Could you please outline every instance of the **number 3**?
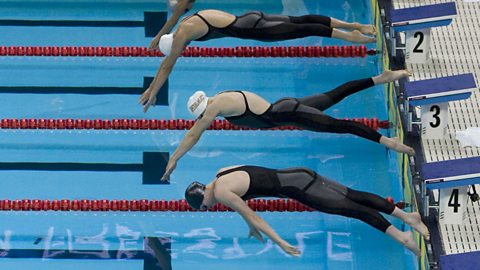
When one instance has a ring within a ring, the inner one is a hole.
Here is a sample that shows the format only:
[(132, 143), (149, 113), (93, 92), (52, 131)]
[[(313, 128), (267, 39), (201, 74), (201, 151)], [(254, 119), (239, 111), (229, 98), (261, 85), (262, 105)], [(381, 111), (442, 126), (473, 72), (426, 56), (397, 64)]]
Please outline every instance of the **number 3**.
[(440, 107), (437, 105), (433, 105), (430, 109), (431, 112), (434, 112), (433, 117), (435, 120), (435, 122), (430, 122), (430, 126), (433, 128), (439, 127), (441, 122), (440, 119), (439, 115), (440, 113)]

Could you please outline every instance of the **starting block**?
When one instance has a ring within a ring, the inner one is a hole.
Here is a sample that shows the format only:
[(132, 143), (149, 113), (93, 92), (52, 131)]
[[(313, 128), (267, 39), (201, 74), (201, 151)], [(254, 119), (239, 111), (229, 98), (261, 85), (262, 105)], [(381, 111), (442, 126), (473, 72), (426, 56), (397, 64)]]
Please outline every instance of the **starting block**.
[[(408, 131), (411, 132), (413, 124), (417, 124), (421, 123), (421, 133), (424, 138), (433, 139), (440, 139), (444, 137), (446, 133), (449, 116), (448, 107), (448, 102), (465, 99), (468, 99), (477, 87), (473, 73), (466, 74), (416, 81), (410, 82), (402, 81), (403, 87), (405, 91), (405, 107), (408, 114)], [(413, 121), (413, 109), (417, 106), (421, 106), (421, 122)]]
[[(443, 3), (410, 8), (396, 9), (390, 11), (390, 18), (392, 27), (395, 32), (405, 32), (406, 34), (405, 48), (406, 52), (405, 55), (406, 62), (413, 63), (424, 63), (429, 60), (430, 50), (430, 40), (431, 28), (436, 27), (440, 27), (449, 25), (457, 15), (456, 6), (455, 2), (450, 2), (446, 3)], [(394, 42), (394, 51), (396, 48)]]
[[(467, 158), (452, 160), (428, 163), (423, 164), (422, 169), (422, 174), (424, 182), (425, 194), (428, 194), (425, 189), (440, 189), (439, 203), (440, 201), (439, 221), (445, 224), (462, 224), (466, 212), (468, 196), (468, 185), (480, 184), (480, 157), (474, 157), (472, 158)], [(428, 196), (425, 200), (426, 206), (428, 210)]]

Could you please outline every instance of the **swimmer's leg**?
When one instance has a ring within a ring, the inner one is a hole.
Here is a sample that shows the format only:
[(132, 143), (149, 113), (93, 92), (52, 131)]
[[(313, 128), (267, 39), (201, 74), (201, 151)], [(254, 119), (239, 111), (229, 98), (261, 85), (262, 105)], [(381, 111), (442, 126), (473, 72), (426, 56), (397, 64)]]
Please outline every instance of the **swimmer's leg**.
[(313, 15), (293, 16), (279, 15), (263, 14), (263, 19), (270, 22), (286, 22), (296, 24), (320, 24), (325, 26), (330, 27), (331, 23), (331, 18), (326, 16), (320, 15)]
[(355, 22), (354, 23), (350, 23), (333, 18), (331, 18), (331, 27), (334, 28), (340, 28), (350, 30), (357, 30), (361, 32), (362, 34), (371, 35), (376, 35), (376, 29), (374, 25), (366, 25)]
[(383, 73), (377, 76), (370, 78), (352, 81), (346, 83), (328, 92), (323, 93), (331, 99), (333, 104), (335, 104), (339, 102), (348, 96), (376, 85), (393, 82), (402, 78), (408, 77), (410, 73), (406, 70), (400, 70), (394, 71), (388, 70)]
[(359, 30), (362, 34), (371, 35), (376, 35), (376, 28), (372, 25), (365, 25), (357, 23), (350, 23), (333, 18), (326, 16), (314, 14), (309, 14), (311, 15), (295, 16), (269, 15), (265, 15), (264, 18), (271, 21), (275, 20), (280, 21), (285, 21), (285, 17), (287, 17), (291, 23), (300, 24), (320, 24), (332, 28), (340, 28), (350, 30)]
[(375, 85), (393, 82), (402, 78), (406, 78), (406, 77), (410, 76), (410, 74), (408, 70), (398, 70), (394, 71), (390, 70), (386, 70), (381, 74), (372, 78), (373, 82), (374, 80)]
[(332, 37), (332, 31), (335, 29), (319, 24), (297, 24), (289, 22), (277, 21), (271, 21), (263, 20), (258, 23), (256, 27), (252, 31), (258, 36), (257, 40), (268, 41), (278, 41), (294, 39), (314, 36), (325, 37)]
[(315, 182), (306, 189), (303, 194), (293, 194), (292, 198), (297, 200), (319, 211), (331, 214), (340, 215), (360, 220), (366, 223), (380, 231), (385, 232), (391, 223), (376, 210), (358, 203), (350, 199), (336, 187), (331, 187), (330, 183), (318, 180), (322, 177), (315, 179)]
[(404, 232), (397, 229), (395, 226), (391, 225), (392, 226), (389, 226), (385, 232), (388, 235), (406, 247), (413, 252), (416, 256), (420, 256), (421, 251), (420, 250), (411, 232), (411, 231)]
[(353, 94), (371, 87), (376, 83), (370, 78), (365, 79), (356, 80), (345, 83), (341, 85), (330, 91), (320, 94), (313, 95), (298, 99), (301, 104), (308, 106), (313, 107), (319, 110), (323, 111), (338, 103), (346, 97)]
[(272, 14), (268, 14), (262, 13), (262, 19), (269, 22), (282, 22), (289, 23), (291, 22), (290, 17), (291, 16), (282, 15)]
[(384, 145), (393, 150), (411, 155), (415, 153), (413, 149), (401, 143), (395, 138), (388, 138), (382, 135), (373, 129), (363, 124), (348, 120), (342, 120), (336, 119), (325, 114), (321, 111), (313, 107), (303, 105), (298, 101), (292, 98), (285, 98), (274, 103), (266, 116), (273, 123), (278, 126), (287, 125), (293, 125), (310, 131), (336, 133), (349, 133)]
[(336, 133), (346, 133), (355, 135), (384, 145), (388, 148), (401, 153), (405, 153), (409, 155), (414, 155), (415, 151), (410, 147), (403, 144), (396, 138), (389, 138), (382, 135), (373, 129), (363, 124), (353, 121), (336, 119), (325, 114), (311, 107), (300, 105), (295, 111), (287, 116), (289, 124), (293, 124), (305, 129), (313, 131)]
[(388, 70), (383, 73), (377, 76), (371, 78), (356, 80), (345, 83), (334, 89), (330, 91), (320, 94), (305, 97), (298, 100), (302, 103), (307, 106), (313, 107), (323, 111), (327, 109), (341, 101), (348, 96), (371, 87), (375, 85), (392, 82), (397, 80), (401, 78), (408, 77), (410, 73), (406, 70), (392, 71)]
[(345, 133), (352, 134), (379, 143), (382, 135), (373, 129), (360, 123), (348, 120), (342, 120), (336, 119), (325, 114), (321, 111), (312, 107), (297, 103), (294, 107), (286, 102), (282, 102), (286, 104), (276, 103), (271, 107), (272, 118), (273, 122), (282, 125), (293, 125), (312, 131), (321, 132), (338, 133), (345, 134)]
[(358, 43), (372, 43), (376, 41), (377, 38), (365, 36), (357, 30), (350, 32), (346, 32), (320, 24), (298, 24), (287, 22), (273, 21), (261, 20), (254, 29), (252, 27), (252, 32), (257, 40), (269, 42), (270, 41), (278, 41), (294, 39), (314, 36), (335, 38)]
[(348, 133), (379, 143), (382, 135), (373, 129), (360, 123), (348, 120), (342, 120), (336, 119), (325, 114), (316, 108), (304, 105), (298, 100), (291, 98), (284, 98), (274, 103), (268, 112), (268, 116), (271, 122), (279, 126), (286, 125), (293, 125), (308, 130), (318, 132), (341, 133)]
[[(282, 113), (274, 118), (274, 122), (285, 121), (289, 124), (293, 124), (311, 131), (346, 134), (345, 133), (351, 134), (379, 143), (382, 135), (373, 129), (363, 124), (348, 120), (342, 120), (333, 118), (314, 108), (299, 104), (296, 109), (288, 113)], [(276, 114), (276, 109), (282, 108), (281, 107), (272, 107), (272, 112)]]
[(370, 207), (386, 214), (391, 215), (400, 219), (416, 230), (425, 237), (425, 239), (429, 240), (429, 233), (428, 229), (422, 221), (420, 216), (418, 212), (410, 213), (405, 212), (383, 198), (375, 194), (355, 190), (351, 189), (347, 189), (347, 197), (352, 200), (360, 204), (365, 206)]
[(332, 33), (332, 37), (341, 39), (353, 42), (362, 43), (368, 43), (375, 42), (376, 38), (364, 36), (364, 35), (376, 35), (376, 28), (372, 25), (365, 25), (357, 23), (350, 23), (333, 18), (320, 15), (306, 15), (302, 16), (290, 16), (290, 20), (292, 23), (303, 24), (320, 24), (332, 28), (340, 28), (349, 30), (353, 30), (353, 32), (346, 32), (335, 29), (333, 29)]
[(375, 43), (376, 41), (376, 37), (367, 36), (363, 34), (358, 30), (354, 30), (350, 32), (343, 31), (336, 28), (333, 28), (331, 37), (334, 38), (352, 42), (357, 43), (365, 44), (368, 43)]
[(334, 200), (326, 200), (320, 195), (315, 194), (315, 187), (312, 190), (308, 189), (304, 196), (299, 198), (293, 198), (319, 211), (327, 213), (340, 215), (357, 219), (366, 223), (393, 238), (416, 254), (418, 257), (420, 251), (410, 232), (402, 232), (395, 227), (378, 212), (374, 209), (358, 203), (346, 197), (342, 199)]
[(290, 20), (290, 22), (298, 24), (320, 24), (329, 27), (333, 28), (332, 23), (332, 18), (326, 16), (320, 15), (310, 14), (312, 15), (294, 16), (289, 16)]
[(424, 223), (422, 222), (420, 214), (417, 212), (407, 213), (397, 207), (395, 207), (395, 208), (391, 215), (400, 219), (412, 227), (422, 235), (427, 240), (431, 239), (430, 238), (430, 234), (428, 229)]
[(396, 151), (402, 153), (404, 153), (411, 156), (415, 155), (415, 153), (414, 149), (408, 146), (403, 144), (397, 137), (391, 138), (383, 136), (382, 135), (379, 142), (384, 145), (388, 148)]
[[(262, 19), (256, 23), (255, 30), (259, 36), (258, 39), (265, 41), (273, 41), (286, 40), (313, 36), (330, 37), (358, 43), (372, 43), (376, 42), (376, 38), (363, 35), (358, 29), (351, 32), (347, 32), (337, 29), (335, 29), (333, 25), (340, 25), (342, 21), (336, 20), (333, 22), (331, 18), (320, 15), (309, 15), (297, 17), (293, 16), (273, 15), (263, 14), (262, 12)], [(349, 24), (345, 23), (343, 24), (346, 26)]]
[(386, 214), (390, 215), (395, 211), (395, 206), (384, 198), (372, 193), (360, 191), (348, 188), (346, 197), (364, 206), (369, 207)]

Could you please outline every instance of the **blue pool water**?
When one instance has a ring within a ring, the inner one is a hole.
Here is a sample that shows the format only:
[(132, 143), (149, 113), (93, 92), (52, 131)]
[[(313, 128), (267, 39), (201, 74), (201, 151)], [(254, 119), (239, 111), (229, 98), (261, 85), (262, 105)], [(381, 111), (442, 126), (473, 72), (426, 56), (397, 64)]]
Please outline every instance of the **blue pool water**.
[[(415, 258), (399, 244), (360, 221), (319, 213), (259, 213), (282, 237), (304, 251), (301, 258), (292, 258), (285, 255), (269, 241), (264, 245), (247, 238), (248, 229), (239, 216), (233, 213), (136, 213), (24, 212), (0, 212), (0, 250), (41, 250), (43, 259), (9, 258), (0, 259), (0, 269), (143, 269), (143, 260), (129, 258), (144, 249), (143, 237), (162, 237), (171, 244), (171, 262), (174, 269), (384, 269), (388, 262), (388, 269), (415, 269)], [(0, 171), (0, 199), (181, 199), (186, 185), (193, 180), (210, 181), (219, 168), (235, 164), (251, 164), (277, 168), (296, 166), (307, 166), (352, 188), (401, 199), (401, 184), (394, 155), (381, 146), (349, 135), (321, 134), (302, 131), (207, 131), (196, 147), (181, 159), (169, 185), (143, 185), (141, 172)], [(362, 59), (289, 59), (181, 58), (170, 77), (169, 106), (157, 106), (145, 114), (137, 103), (138, 96), (122, 95), (34, 94), (0, 94), (0, 118), (71, 118), (76, 119), (149, 118), (189, 118), (185, 103), (191, 92), (202, 88), (208, 94), (234, 89), (255, 91), (271, 101), (287, 96), (299, 97), (326, 91), (348, 80), (369, 77), (378, 74), (380, 68), (376, 56)], [(0, 130), (0, 162), (74, 162), (97, 163), (142, 163), (143, 152), (173, 152), (186, 131)], [(141, 87), (144, 76), (154, 76), (161, 58), (1, 57), (0, 62), (0, 86), (78, 86)], [(0, 6), (0, 19), (30, 19), (129, 20), (142, 19), (144, 10), (165, 10), (165, 3), (156, 1), (62, 1), (8, 1)], [(142, 29), (31, 27), (0, 26), (0, 46), (20, 45), (57, 46), (91, 45), (96, 46), (146, 46), (151, 39), (145, 37)], [(351, 21), (372, 22), (367, 1), (272, 1), (231, 0), (227, 3), (200, 1), (194, 9), (217, 8), (238, 14), (255, 8), (269, 13), (299, 14), (319, 13)], [(348, 98), (326, 112), (335, 117), (370, 117), (387, 118), (385, 96), (381, 86), (367, 90)], [(307, 38), (272, 45), (347, 45), (339, 41), (316, 38)], [(111, 260), (85, 259), (56, 259), (63, 250), (75, 250)], [(196, 45), (214, 46), (267, 45), (259, 42), (224, 39)], [(398, 228), (403, 226), (400, 222), (390, 219)], [(109, 255), (108, 250), (119, 251)]]

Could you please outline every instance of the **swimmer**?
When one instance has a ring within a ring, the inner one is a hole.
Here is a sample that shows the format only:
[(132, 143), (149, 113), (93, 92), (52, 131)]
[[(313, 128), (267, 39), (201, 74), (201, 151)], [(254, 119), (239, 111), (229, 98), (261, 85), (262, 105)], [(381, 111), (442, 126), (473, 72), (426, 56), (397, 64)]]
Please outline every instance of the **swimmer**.
[[(256, 11), (237, 16), (218, 10), (203, 10), (183, 19), (174, 33), (162, 35), (158, 43), (160, 50), (166, 55), (153, 81), (139, 99), (139, 103), (144, 105), (144, 113), (156, 100), (156, 96), (171, 72), (178, 58), (188, 44), (192, 41), (203, 41), (226, 37), (232, 37), (270, 42), (294, 39), (312, 36), (330, 37), (360, 43), (371, 43), (376, 41), (375, 35), (377, 30), (371, 25), (364, 25), (357, 23), (349, 23), (321, 15), (290, 16), (276, 15), (269, 15)], [(153, 42), (149, 47), (155, 47), (157, 42)], [(351, 32), (343, 31), (338, 28), (352, 30)]]
[(189, 111), (198, 119), (190, 130), (186, 133), (185, 137), (171, 157), (167, 165), (166, 171), (162, 179), (166, 180), (175, 168), (177, 161), (197, 143), (203, 133), (211, 124), (217, 116), (225, 117), (231, 124), (253, 128), (270, 128), (282, 126), (295, 126), (303, 129), (317, 132), (348, 133), (382, 144), (393, 150), (410, 155), (415, 155), (413, 148), (405, 145), (396, 138), (390, 138), (382, 135), (373, 129), (363, 124), (348, 120), (342, 120), (333, 118), (322, 112), (350, 95), (375, 85), (394, 81), (409, 75), (408, 71), (404, 70), (386, 71), (380, 75), (370, 78), (352, 81), (346, 83), (328, 92), (300, 98), (283, 98), (272, 104), (252, 92), (242, 91), (223, 91), (212, 97), (207, 97), (204, 92), (198, 91), (191, 96), (187, 105)]
[(287, 253), (294, 256), (299, 256), (299, 250), (284, 240), (260, 217), (248, 207), (245, 200), (261, 197), (274, 197), (294, 199), (321, 212), (359, 219), (396, 240), (418, 256), (420, 255), (420, 250), (410, 231), (406, 232), (400, 231), (382, 216), (380, 212), (398, 218), (419, 232), (425, 239), (429, 239), (429, 229), (424, 225), (418, 212), (410, 213), (405, 212), (383, 198), (375, 194), (354, 190), (326, 178), (307, 168), (293, 168), (277, 170), (254, 166), (233, 166), (219, 170), (216, 177), (211, 183), (204, 185), (198, 182), (194, 182), (186, 189), (185, 196), (187, 201), (192, 208), (206, 210), (219, 202), (233, 209), (243, 217), (250, 229), (249, 237), (253, 236), (263, 243), (262, 233), (267, 236)]
[(158, 49), (158, 45), (161, 37), (164, 35), (169, 34), (174, 27), (179, 21), (180, 17), (192, 9), (195, 2), (195, 0), (167, 0), (167, 4), (172, 14), (168, 19), (157, 35), (153, 38), (148, 48), (149, 50), (153, 50)]

